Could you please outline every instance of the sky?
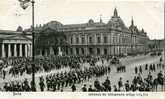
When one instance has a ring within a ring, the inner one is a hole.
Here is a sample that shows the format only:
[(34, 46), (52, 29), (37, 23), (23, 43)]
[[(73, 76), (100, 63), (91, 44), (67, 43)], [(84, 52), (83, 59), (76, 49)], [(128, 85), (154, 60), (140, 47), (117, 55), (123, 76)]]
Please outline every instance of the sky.
[[(118, 11), (118, 15), (122, 18), (124, 22), (127, 27), (130, 26), (132, 17), (133, 17), (134, 21), (134, 24), (140, 29), (144, 28), (144, 29), (147, 33), (150, 39), (163, 39), (164, 37), (164, 3), (162, 0), (152, 1), (145, 0), (145, 1), (140, 0), (136, 1), (120, 0), (35, 0), (35, 24), (46, 24), (47, 22), (54, 21), (58, 21), (62, 23), (63, 24), (73, 24), (84, 23), (88, 22), (89, 19), (93, 19), (96, 22), (98, 22), (100, 18), (100, 14), (104, 23), (107, 23), (110, 19), (113, 14), (114, 8), (116, 7)], [(21, 26), (25, 29), (30, 27), (32, 23), (31, 20), (31, 6), (30, 6), (25, 10), (22, 9), (18, 0), (1, 0), (0, 5), (0, 30), (16, 30), (17, 26)]]

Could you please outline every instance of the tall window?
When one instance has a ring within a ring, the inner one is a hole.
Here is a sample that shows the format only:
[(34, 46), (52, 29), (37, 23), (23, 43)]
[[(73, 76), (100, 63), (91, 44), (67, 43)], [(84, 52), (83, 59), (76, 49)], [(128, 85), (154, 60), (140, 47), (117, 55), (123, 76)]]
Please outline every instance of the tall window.
[(76, 48), (76, 54), (79, 55), (79, 48)]
[(89, 54), (92, 55), (93, 53), (93, 48), (89, 48)]
[(97, 48), (97, 55), (100, 55), (100, 48)]
[(104, 36), (104, 43), (107, 43), (108, 41), (107, 36)]
[(85, 42), (85, 37), (82, 37), (81, 40), (82, 44), (86, 43)]
[(89, 43), (92, 43), (92, 37), (89, 37)]
[(70, 53), (72, 56), (73, 52), (73, 49), (71, 47), (70, 49)]
[(101, 37), (98, 36), (97, 39), (97, 43), (101, 43)]
[(71, 37), (70, 40), (71, 44), (73, 44), (73, 37)]
[(104, 55), (107, 55), (107, 48), (104, 48)]
[(84, 55), (84, 48), (81, 48), (82, 55)]
[(79, 44), (79, 37), (76, 37), (76, 43)]

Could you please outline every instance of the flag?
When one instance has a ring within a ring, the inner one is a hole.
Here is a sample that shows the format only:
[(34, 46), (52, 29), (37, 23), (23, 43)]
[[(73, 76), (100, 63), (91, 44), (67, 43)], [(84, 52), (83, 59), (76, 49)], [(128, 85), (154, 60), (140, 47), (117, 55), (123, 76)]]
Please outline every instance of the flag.
[(17, 0), (20, 2), (20, 6), (25, 10), (30, 4), (30, 0)]

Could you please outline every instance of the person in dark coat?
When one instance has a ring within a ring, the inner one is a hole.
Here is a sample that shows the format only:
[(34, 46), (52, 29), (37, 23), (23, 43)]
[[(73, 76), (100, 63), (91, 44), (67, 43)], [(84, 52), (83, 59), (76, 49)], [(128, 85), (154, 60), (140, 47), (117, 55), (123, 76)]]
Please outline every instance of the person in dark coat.
[(118, 86), (120, 90), (121, 87), (123, 87), (122, 77), (121, 76), (118, 82)]
[(125, 89), (126, 91), (130, 91), (130, 87), (128, 79), (125, 84)]
[(44, 91), (45, 85), (43, 80), (40, 80), (39, 84), (40, 86), (40, 90), (43, 91)]
[(82, 89), (83, 92), (87, 92), (86, 84), (85, 83)]
[(92, 90), (92, 85), (90, 85), (88, 89), (88, 92), (93, 92), (94, 90), (93, 88)]
[(138, 72), (138, 68), (136, 66), (135, 68), (135, 74), (139, 73)]
[(72, 92), (75, 92), (76, 91), (76, 87), (74, 83), (73, 83), (72, 87), (71, 85)]
[(148, 64), (145, 65), (145, 70), (148, 70)]
[(139, 70), (139, 71), (142, 75), (142, 67), (140, 65)]

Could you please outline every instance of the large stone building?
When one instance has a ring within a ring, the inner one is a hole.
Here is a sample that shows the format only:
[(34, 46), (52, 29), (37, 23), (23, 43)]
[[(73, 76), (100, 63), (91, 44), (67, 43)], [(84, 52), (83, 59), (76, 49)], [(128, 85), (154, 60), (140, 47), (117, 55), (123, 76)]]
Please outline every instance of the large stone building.
[(22, 33), (23, 32), (19, 30), (20, 28), (19, 26), (18, 31), (2, 30), (0, 30), (0, 58), (18, 57), (30, 57), (32, 56), (32, 52), (31, 48), (32, 50), (31, 40), (31, 36), (28, 36)]
[[(134, 22), (132, 18), (131, 25), (132, 26), (127, 27), (124, 23), (120, 16), (119, 16), (116, 8), (115, 7), (113, 16), (111, 18), (108, 23), (104, 23), (100, 17), (100, 22), (94, 22), (94, 20), (90, 19), (87, 23), (79, 24), (75, 24), (63, 25), (62, 23), (55, 21), (48, 22), (48, 23), (42, 26), (40, 25), (36, 27), (35, 28), (35, 51), (37, 55), (42, 55), (47, 56), (52, 54), (55, 55), (62, 52), (63, 55), (116, 55), (127, 54), (135, 52), (144, 52), (146, 49), (146, 44), (149, 39), (146, 33), (143, 29), (139, 30), (134, 24)], [(1, 30), (0, 33), (0, 57), (20, 57), (24, 56), (27, 57), (32, 55), (31, 34), (29, 29), (24, 30), (20, 27), (18, 27), (17, 31), (7, 31)], [(60, 49), (61, 51), (58, 50)]]
[[(143, 52), (147, 49), (145, 49), (146, 43), (149, 39), (146, 33), (143, 29), (139, 30), (134, 24), (134, 22), (132, 18), (131, 24), (130, 28), (126, 26), (121, 18), (118, 14), (117, 10), (115, 7), (113, 16), (111, 18), (108, 23), (104, 23), (101, 18), (99, 22), (94, 22), (94, 20), (90, 19), (87, 23), (81, 24), (74, 24), (64, 25), (61, 23), (56, 21), (52, 21), (48, 23), (43, 26), (37, 27), (40, 28), (45, 28), (48, 30), (54, 30), (54, 32), (63, 33), (66, 35), (66, 41), (69, 45), (69, 47), (67, 47), (61, 48), (63, 52), (63, 54), (70, 55), (115, 55), (126, 54), (134, 52)], [(44, 50), (44, 52), (50, 51), (49, 47), (48, 49), (41, 49), (39, 50)], [(44, 53), (41, 54), (44, 55)]]

